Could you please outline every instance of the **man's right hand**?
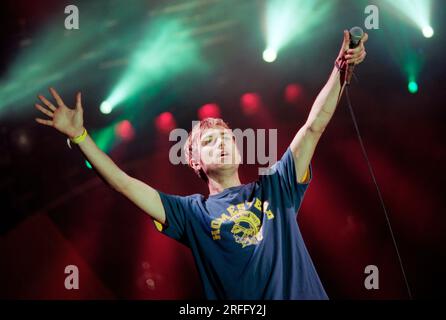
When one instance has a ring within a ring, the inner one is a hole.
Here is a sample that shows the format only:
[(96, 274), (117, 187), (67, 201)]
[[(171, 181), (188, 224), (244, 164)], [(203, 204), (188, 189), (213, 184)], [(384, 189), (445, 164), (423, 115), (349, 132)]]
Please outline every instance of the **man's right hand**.
[[(157, 221), (163, 224), (166, 222), (166, 214), (160, 197), (158, 191), (141, 181), (129, 176), (116, 165), (109, 156), (99, 149), (89, 135), (85, 139), (78, 147), (100, 175), (117, 191), (121, 193)], [(50, 119), (44, 119), (36, 118), (36, 121), (41, 124), (53, 127), (70, 138), (76, 137), (82, 134), (84, 130), (83, 123), (83, 111), (81, 103), (81, 95), (79, 92), (76, 97), (76, 107), (73, 109), (66, 106), (56, 91), (52, 88), (49, 90), (57, 103), (58, 107), (55, 106), (43, 96), (39, 95), (39, 99), (43, 102), (44, 106), (37, 104), (35, 105), (37, 109), (49, 117)]]
[(38, 123), (56, 128), (60, 132), (66, 135), (70, 138), (76, 137), (82, 134), (84, 130), (83, 123), (83, 109), (81, 103), (81, 94), (79, 91), (76, 96), (76, 107), (73, 109), (67, 107), (56, 91), (52, 88), (49, 89), (57, 104), (57, 107), (55, 106), (43, 96), (39, 95), (38, 97), (46, 107), (39, 104), (35, 104), (35, 107), (44, 114), (51, 118), (50, 120), (37, 118), (35, 119)]

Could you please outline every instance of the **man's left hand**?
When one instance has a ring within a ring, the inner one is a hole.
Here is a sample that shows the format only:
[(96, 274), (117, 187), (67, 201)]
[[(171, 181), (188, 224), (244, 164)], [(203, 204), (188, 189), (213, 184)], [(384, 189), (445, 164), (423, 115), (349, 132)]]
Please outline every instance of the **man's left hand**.
[(344, 30), (344, 37), (341, 49), (337, 60), (345, 61), (349, 64), (357, 65), (364, 61), (366, 54), (364, 43), (368, 40), (368, 35), (369, 34), (365, 33), (361, 39), (359, 44), (356, 48), (352, 49), (349, 48), (350, 40), (350, 34), (348, 30)]

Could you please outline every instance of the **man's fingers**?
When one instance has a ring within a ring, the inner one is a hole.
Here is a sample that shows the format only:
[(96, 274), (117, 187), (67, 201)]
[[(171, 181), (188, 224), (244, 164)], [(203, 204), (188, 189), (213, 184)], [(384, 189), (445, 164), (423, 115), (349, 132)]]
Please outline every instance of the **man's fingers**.
[(47, 126), (53, 126), (53, 122), (54, 121), (41, 119), (39, 118), (34, 119), (39, 123)]
[(368, 39), (368, 35), (366, 32), (363, 36), (363, 38), (361, 40), (362, 43), (365, 43)]
[(81, 110), (82, 110), (81, 97), (81, 92), (78, 92), (76, 96), (76, 109)]
[(350, 41), (350, 35), (348, 30), (344, 30), (344, 34), (343, 45), (344, 50), (348, 49)]
[(46, 115), (52, 118), (54, 116), (53, 112), (52, 112), (38, 104), (35, 104), (35, 107), (40, 111)]
[(359, 53), (362, 49), (361, 47), (357, 47), (353, 49), (348, 49), (347, 52), (347, 54), (355, 54)]
[(55, 111), (57, 108), (49, 101), (44, 97), (45, 96), (40, 95), (38, 97), (50, 110)]
[(365, 59), (366, 54), (365, 50), (358, 58), (354, 59), (353, 58), (355, 65), (356, 65), (360, 63)]
[(364, 51), (365, 53), (365, 46), (361, 43), (359, 46), (353, 49), (350, 49), (346, 51), (346, 55), (352, 56), (356, 56), (359, 57)]
[(50, 86), (49, 91), (50, 91), (52, 95), (55, 99), (59, 107), (64, 106), (63, 100), (61, 98), (54, 88), (51, 88)]
[(356, 47), (357, 48), (347, 50), (347, 54), (353, 55), (358, 54), (363, 50), (365, 49), (363, 48), (365, 47), (360, 46)]
[(343, 58), (347, 61), (348, 64), (358, 64), (362, 62), (365, 58), (366, 53), (365, 52), (365, 48), (364, 44), (368, 39), (368, 34), (366, 33), (365, 32), (363, 36), (357, 47), (352, 49), (349, 48), (350, 40), (350, 35), (348, 31), (344, 29), (344, 43), (343, 41), (344, 54)]
[(366, 52), (364, 51), (356, 63), (357, 64), (361, 63), (363, 60), (364, 62), (364, 60), (366, 56)]
[(356, 65), (360, 63), (365, 59), (366, 54), (365, 50), (359, 57), (356, 57), (346, 58), (348, 64), (354, 64)]

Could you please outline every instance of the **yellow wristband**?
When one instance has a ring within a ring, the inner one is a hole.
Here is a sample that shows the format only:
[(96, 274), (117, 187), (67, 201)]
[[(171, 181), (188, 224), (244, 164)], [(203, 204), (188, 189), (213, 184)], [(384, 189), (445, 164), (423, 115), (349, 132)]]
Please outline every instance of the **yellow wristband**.
[(73, 143), (78, 144), (84, 141), (87, 135), (88, 134), (86, 129), (84, 127), (84, 130), (82, 134), (78, 136), (71, 139), (70, 139)]

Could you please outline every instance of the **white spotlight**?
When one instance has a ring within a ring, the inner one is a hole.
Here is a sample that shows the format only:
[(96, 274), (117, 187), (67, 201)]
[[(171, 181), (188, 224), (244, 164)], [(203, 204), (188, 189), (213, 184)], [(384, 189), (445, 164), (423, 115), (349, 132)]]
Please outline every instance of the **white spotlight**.
[(103, 114), (107, 114), (111, 113), (112, 109), (112, 105), (107, 101), (103, 101), (105, 102), (102, 102), (100, 106), (100, 110)]
[(266, 49), (263, 53), (263, 58), (265, 61), (270, 63), (276, 60), (277, 56), (277, 53), (272, 49)]
[(434, 31), (432, 27), (430, 26), (425, 26), (424, 28), (423, 26), (422, 32), (424, 36), (424, 37), (429, 38), (430, 38), (434, 35)]

